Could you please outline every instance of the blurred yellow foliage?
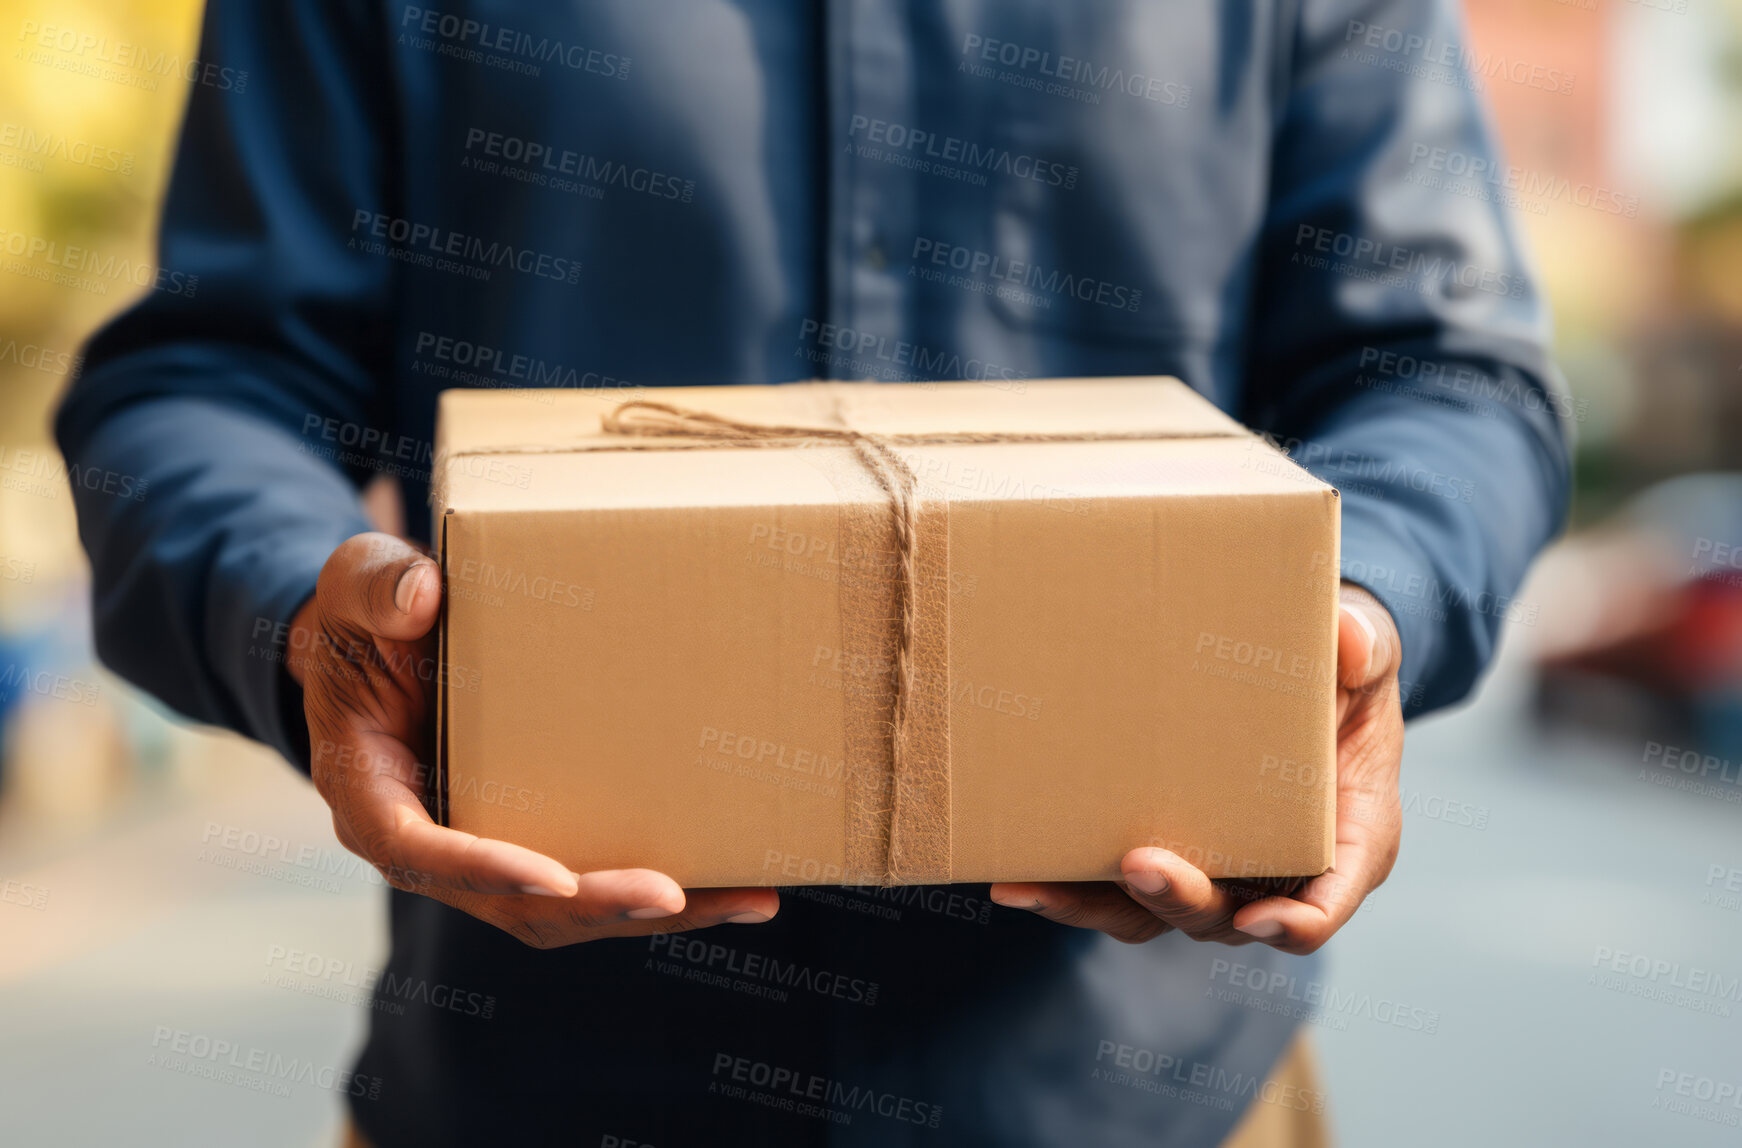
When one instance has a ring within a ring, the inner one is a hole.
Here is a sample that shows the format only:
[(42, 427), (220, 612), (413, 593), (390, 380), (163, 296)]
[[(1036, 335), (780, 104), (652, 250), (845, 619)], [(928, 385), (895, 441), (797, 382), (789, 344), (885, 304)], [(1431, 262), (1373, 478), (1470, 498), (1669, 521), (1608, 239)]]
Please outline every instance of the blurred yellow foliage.
[[(141, 290), (125, 278), (105, 283), (106, 291), (81, 290), (41, 278), (49, 264), (30, 253), (33, 244), (79, 245), (131, 262), (155, 261), (155, 222), (189, 88), (172, 63), (196, 56), (201, 4), (194, 0), (8, 0), (0, 24), (0, 445), (13, 455), (49, 449), (49, 419), (82, 342), (104, 319), (126, 305)], [(48, 498), (0, 488), (0, 555), (32, 555), (34, 579), (0, 601), (0, 624), (47, 605), (39, 599), (80, 567), (69, 494)], [(27, 468), (28, 459), (12, 458), (7, 465)]]
[(8, 340), (70, 354), (98, 323), (132, 298), (136, 290), (123, 280), (106, 293), (83, 292), (20, 272), (35, 263), (13, 250), (18, 244), (38, 241), (99, 247), (123, 259), (152, 259), (153, 227), (189, 87), (177, 73), (121, 64), (106, 68), (108, 75), (91, 75), (80, 68), (105, 59), (187, 59), (196, 55), (200, 4), (193, 0), (138, 0), (94, 4), (88, 0), (9, 0), (0, 33), (7, 40), (0, 52), (0, 234), (0, 363), (0, 436), (8, 443), (46, 441), (46, 418), (67, 372), (22, 366), (17, 353), (5, 353)]

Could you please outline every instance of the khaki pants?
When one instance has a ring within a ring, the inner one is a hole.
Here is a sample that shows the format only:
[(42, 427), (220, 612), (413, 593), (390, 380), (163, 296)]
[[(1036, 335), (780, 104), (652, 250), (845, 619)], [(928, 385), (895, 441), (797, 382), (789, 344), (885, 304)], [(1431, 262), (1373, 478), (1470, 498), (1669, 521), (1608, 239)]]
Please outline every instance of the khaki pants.
[(1272, 1101), (1255, 1100), (1221, 1148), (1328, 1148), (1331, 1142), (1328, 1125), (1323, 1110), (1324, 1096), (1312, 1047), (1306, 1035), (1298, 1034), (1274, 1069), (1263, 1094)]
[[(1265, 1093), (1274, 1101), (1255, 1100), (1222, 1148), (1327, 1148), (1330, 1143), (1328, 1128), (1322, 1113), (1314, 1111), (1315, 1102), (1323, 1099), (1315, 1058), (1305, 1034), (1296, 1037), (1272, 1073)], [(353, 1125), (348, 1124), (342, 1144), (344, 1148), (374, 1148)]]

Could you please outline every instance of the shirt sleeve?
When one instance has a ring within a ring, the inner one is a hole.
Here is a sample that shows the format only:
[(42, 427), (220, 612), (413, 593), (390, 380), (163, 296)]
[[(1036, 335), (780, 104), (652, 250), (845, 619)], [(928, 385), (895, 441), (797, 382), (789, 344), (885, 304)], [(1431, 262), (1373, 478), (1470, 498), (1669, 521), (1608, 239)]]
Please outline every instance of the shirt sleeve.
[(368, 528), (357, 497), (362, 475), (311, 449), (310, 426), (368, 426), (383, 371), (393, 293), (391, 261), (370, 258), (347, 243), (355, 213), (384, 203), (385, 97), (379, 86), (384, 32), (362, 4), (317, 0), (210, 0), (199, 53), (210, 82), (194, 82), (162, 219), (156, 280), (139, 301), (97, 333), (55, 420), (57, 440), (68, 463), (82, 540), (91, 560), (97, 649), (105, 664), (182, 714), (266, 742), (306, 769), (307, 741), (299, 693), (282, 667), (286, 624), (313, 590), (321, 565), (340, 541)]
[(1394, 616), (1402, 639), (1404, 712), (1412, 717), (1463, 699), (1494, 654), (1503, 624), (1533, 622), (1534, 610), (1513, 598), (1532, 557), (1561, 526), (1569, 483), (1568, 398), (1551, 360), (1545, 307), (1503, 206), (1510, 177), (1492, 140), (1479, 90), (1491, 83), (1530, 83), (1537, 99), (1560, 99), (1573, 77), (1469, 53), (1453, 2), (1300, 0), (1297, 27), (1280, 76), (1269, 213), (1262, 233), (1252, 324), (1246, 339), (1250, 392), (1245, 417), (1342, 493), (1342, 576), (1372, 591)]

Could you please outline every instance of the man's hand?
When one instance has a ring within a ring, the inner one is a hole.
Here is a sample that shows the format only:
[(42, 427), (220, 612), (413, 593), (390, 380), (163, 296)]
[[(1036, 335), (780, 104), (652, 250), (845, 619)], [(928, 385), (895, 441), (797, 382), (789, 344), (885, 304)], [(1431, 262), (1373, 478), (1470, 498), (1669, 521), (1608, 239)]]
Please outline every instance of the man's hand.
[(429, 731), (439, 667), (435, 631), (442, 586), (436, 563), (393, 535), (375, 533), (353, 536), (336, 550), (323, 567), (316, 592), (293, 621), (288, 669), (303, 686), (311, 740), (313, 781), (329, 806), (340, 843), (375, 866), (394, 887), (439, 899), (543, 949), (601, 938), (680, 931), (725, 923), (759, 923), (775, 916), (779, 895), (772, 889), (683, 890), (666, 875), (643, 869), (575, 874), (554, 859), (510, 843), (476, 837), (434, 824), (421, 799), (432, 759)]
[(1233, 882), (1217, 882), (1175, 854), (1159, 848), (1135, 848), (1122, 859), (1123, 882), (1085, 884), (994, 884), (990, 896), (1000, 904), (1030, 910), (1062, 924), (1102, 931), (1119, 940), (1139, 944), (1175, 928), (1196, 940), (1238, 945), (1260, 940), (1288, 953), (1309, 954), (1329, 940), (1391, 871), (1400, 845), (1401, 817), (1398, 785), (1404, 733), (1398, 679), (1402, 647), (1392, 617), (1367, 590), (1344, 583), (1337, 643), (1338, 766), (1335, 864), (1285, 896)]

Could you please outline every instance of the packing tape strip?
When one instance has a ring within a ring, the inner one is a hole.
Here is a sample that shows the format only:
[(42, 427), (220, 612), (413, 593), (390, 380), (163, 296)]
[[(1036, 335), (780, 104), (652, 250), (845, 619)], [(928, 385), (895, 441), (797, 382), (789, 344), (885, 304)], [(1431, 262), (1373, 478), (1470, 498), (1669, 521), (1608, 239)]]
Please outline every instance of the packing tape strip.
[(840, 566), (842, 685), (846, 739), (846, 871), (871, 884), (943, 884), (952, 877), (950, 753), (949, 580), (949, 503), (942, 498), (921, 502), (917, 541), (916, 624), (904, 775), (895, 777), (891, 742), (898, 577), (894, 525), (886, 506), (860, 499), (841, 506), (839, 553), (845, 557)]

